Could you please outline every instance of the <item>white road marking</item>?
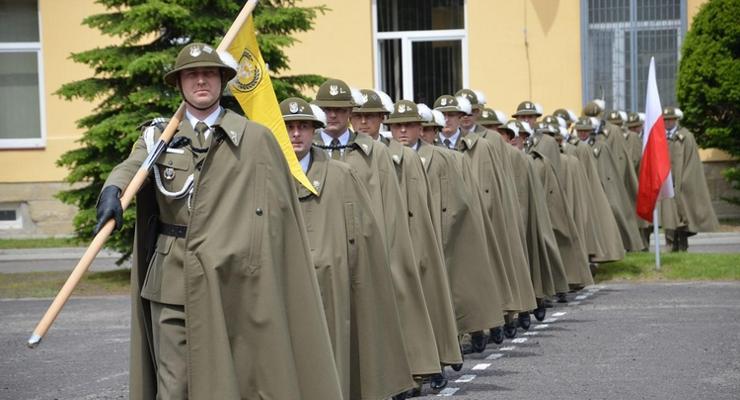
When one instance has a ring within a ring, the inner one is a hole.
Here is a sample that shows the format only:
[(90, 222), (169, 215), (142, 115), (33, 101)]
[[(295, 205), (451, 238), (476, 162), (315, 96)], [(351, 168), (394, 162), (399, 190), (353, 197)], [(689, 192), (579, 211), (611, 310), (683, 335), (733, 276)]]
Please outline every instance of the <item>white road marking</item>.
[(576, 306), (580, 304), (580, 301), (576, 301), (568, 303), (569, 306)]
[(548, 324), (553, 323), (559, 320), (557, 319), (559, 318), (556, 318), (552, 317), (554, 318), (549, 318), (544, 320), (543, 323), (547, 323)]
[(531, 331), (529, 332), (525, 332), (524, 335), (527, 336), (535, 336), (539, 334), (539, 332), (535, 332)]
[(488, 360), (495, 360), (500, 358), (504, 356), (503, 355), (502, 353), (493, 353), (487, 357), (485, 358)]
[(552, 313), (552, 317), (559, 317), (563, 316), (567, 314), (567, 312), (558, 312), (553, 314)]
[(527, 342), (529, 340), (526, 338), (517, 338), (512, 340), (512, 343), (516, 343), (519, 344)]
[(500, 351), (512, 351), (517, 347), (515, 346), (506, 346), (508, 347), (503, 347), (498, 350)]
[(453, 388), (449, 387), (444, 389), (436, 396), (444, 397), (448, 397), (453, 395), (460, 389), (458, 388)]
[(491, 366), (491, 364), (489, 363), (481, 363), (476, 365), (471, 368), (473, 370), (484, 370)]
[(548, 325), (550, 324), (539, 324), (534, 327), (534, 329), (544, 329), (550, 326)]
[(476, 375), (472, 374), (467, 374), (461, 376), (453, 382), (460, 383), (464, 383), (469, 382), (475, 379), (476, 377)]

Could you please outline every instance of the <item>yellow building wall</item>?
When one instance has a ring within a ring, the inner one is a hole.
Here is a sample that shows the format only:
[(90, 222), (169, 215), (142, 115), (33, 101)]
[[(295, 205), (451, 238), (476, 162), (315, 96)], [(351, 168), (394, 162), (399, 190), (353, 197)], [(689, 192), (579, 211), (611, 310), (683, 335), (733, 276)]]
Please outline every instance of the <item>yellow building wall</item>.
[(103, 11), (104, 7), (93, 4), (93, 0), (38, 0), (39, 7), (43, 68), (42, 74), (45, 93), (43, 97), (45, 104), (46, 141), (46, 148), (22, 150), (0, 150), (0, 182), (59, 182), (67, 175), (66, 169), (57, 167), (55, 163), (63, 153), (78, 146), (75, 141), (81, 137), (81, 132), (76, 126), (75, 121), (90, 113), (93, 107), (90, 103), (82, 101), (65, 101), (53, 94), (57, 90), (65, 83), (92, 76), (92, 70), (69, 59), (71, 53), (85, 50), (110, 43), (110, 39), (101, 37), (99, 33), (81, 25), (82, 20), (91, 14)]
[(579, 111), (581, 107), (580, 13), (580, 2), (571, 0), (496, 0), (490, 1), (468, 0), (468, 21), (470, 87), (484, 91), (489, 106), (509, 114), (513, 113), (520, 101), (529, 100), (542, 104), (547, 114), (562, 106)]

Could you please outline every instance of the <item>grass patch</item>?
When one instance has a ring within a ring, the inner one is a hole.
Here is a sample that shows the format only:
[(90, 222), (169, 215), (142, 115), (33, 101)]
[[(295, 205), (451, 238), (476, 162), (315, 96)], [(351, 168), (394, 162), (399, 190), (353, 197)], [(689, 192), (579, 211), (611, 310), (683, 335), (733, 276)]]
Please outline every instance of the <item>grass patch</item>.
[[(13, 273), (0, 274), (0, 298), (49, 297), (54, 297), (69, 276), (69, 272), (61, 271), (49, 272)], [(86, 274), (72, 293), (76, 296), (91, 296), (125, 294), (129, 293), (130, 270), (125, 268), (101, 272), (94, 272)]]
[(20, 249), (43, 248), (76, 247), (82, 245), (77, 239), (73, 238), (30, 238), (28, 239), (0, 239), (0, 249)]
[(674, 281), (689, 280), (718, 280), (722, 281), (735, 280), (740, 280), (740, 253), (671, 253), (661, 254), (661, 271), (655, 271), (655, 259), (653, 253), (628, 253), (624, 260), (600, 265), (595, 276), (595, 281), (599, 282), (612, 281), (651, 281), (670, 280)]

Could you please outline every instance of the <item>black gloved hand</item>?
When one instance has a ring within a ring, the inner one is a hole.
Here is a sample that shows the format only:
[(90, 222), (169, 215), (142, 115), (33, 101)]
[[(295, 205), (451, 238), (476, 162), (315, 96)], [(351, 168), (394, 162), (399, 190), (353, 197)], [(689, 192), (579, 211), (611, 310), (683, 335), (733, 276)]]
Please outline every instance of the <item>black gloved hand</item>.
[(123, 223), (123, 211), (119, 196), (121, 191), (117, 186), (106, 186), (101, 193), (99, 202), (97, 208), (97, 222), (92, 235), (96, 235), (109, 219), (114, 218), (115, 220), (115, 225), (114, 230), (120, 229)]

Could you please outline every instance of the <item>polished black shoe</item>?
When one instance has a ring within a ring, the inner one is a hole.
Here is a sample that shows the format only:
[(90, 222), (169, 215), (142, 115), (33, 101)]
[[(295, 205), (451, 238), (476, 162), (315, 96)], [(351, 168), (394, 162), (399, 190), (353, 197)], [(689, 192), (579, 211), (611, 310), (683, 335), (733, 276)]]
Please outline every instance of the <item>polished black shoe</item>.
[(444, 372), (442, 369), (442, 373), (436, 374), (431, 375), (430, 380), (430, 386), (433, 390), (437, 391), (443, 389), (447, 386), (448, 382), (448, 380)]
[(554, 306), (551, 300), (549, 299), (543, 299), (543, 301), (542, 302), (545, 308), (553, 308)]
[(558, 303), (568, 303), (567, 296), (566, 298), (566, 293), (562, 293), (562, 292), (556, 294)]
[(530, 328), (531, 323), (531, 319), (528, 310), (527, 312), (523, 312), (518, 314), (518, 323), (521, 328), (526, 331)]
[(471, 347), (472, 351), (477, 353), (481, 353), (485, 351), (488, 339), (483, 331), (480, 331), (471, 333)]
[(490, 338), (489, 342), (492, 343), (499, 345), (503, 343), (504, 339), (504, 329), (500, 326), (490, 329)]
[(503, 329), (504, 333), (504, 336), (509, 339), (512, 339), (516, 337), (517, 329), (516, 323), (517, 322), (513, 321), (505, 324)]
[(533, 314), (537, 320), (537, 321), (541, 322), (545, 319), (546, 315), (546, 307), (543, 302), (543, 304), (538, 305), (538, 306), (533, 312)]

